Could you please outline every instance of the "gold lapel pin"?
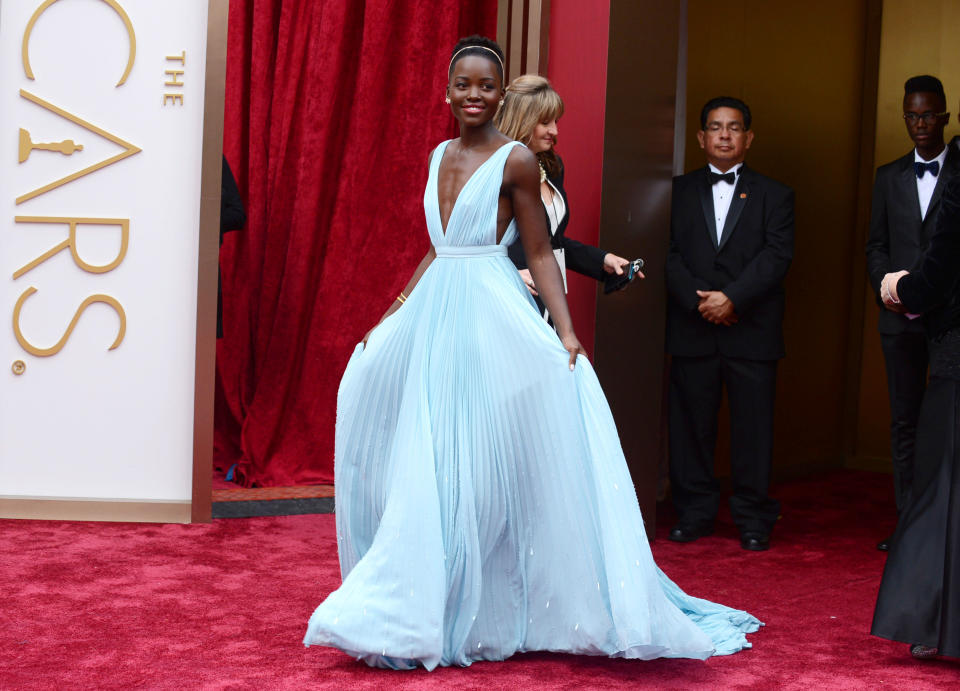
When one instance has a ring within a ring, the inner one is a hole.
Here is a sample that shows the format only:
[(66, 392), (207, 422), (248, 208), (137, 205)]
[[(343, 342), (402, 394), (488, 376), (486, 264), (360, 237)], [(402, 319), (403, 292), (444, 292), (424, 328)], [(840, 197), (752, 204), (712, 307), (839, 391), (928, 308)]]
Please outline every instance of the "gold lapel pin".
[(747, 193), (743, 192), (739, 195), (741, 199), (743, 199), (747, 198)]

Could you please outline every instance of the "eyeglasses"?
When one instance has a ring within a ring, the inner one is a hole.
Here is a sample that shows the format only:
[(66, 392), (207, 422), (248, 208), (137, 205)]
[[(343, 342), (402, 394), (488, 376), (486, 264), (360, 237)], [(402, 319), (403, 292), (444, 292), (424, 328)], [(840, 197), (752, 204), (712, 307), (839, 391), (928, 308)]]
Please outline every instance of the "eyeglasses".
[(736, 134), (742, 133), (745, 129), (743, 124), (736, 122), (730, 123), (725, 126), (721, 122), (712, 121), (707, 124), (705, 129), (710, 132), (717, 133), (724, 129), (725, 129), (731, 133)]
[(934, 124), (939, 117), (950, 115), (946, 112), (936, 113), (928, 111), (920, 114), (909, 112), (903, 114), (903, 118), (911, 125), (916, 124), (920, 120), (921, 120), (928, 125)]

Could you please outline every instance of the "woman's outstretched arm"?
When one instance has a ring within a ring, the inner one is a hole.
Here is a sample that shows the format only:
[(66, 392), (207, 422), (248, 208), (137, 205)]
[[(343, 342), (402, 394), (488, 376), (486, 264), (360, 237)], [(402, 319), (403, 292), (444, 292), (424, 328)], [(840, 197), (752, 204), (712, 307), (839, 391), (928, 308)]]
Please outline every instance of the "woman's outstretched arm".
[[(429, 249), (415, 270), (412, 276), (401, 292), (408, 298), (424, 273), (436, 256), (434, 247), (431, 245)], [(374, 327), (369, 330), (362, 339), (362, 343), (366, 346), (368, 340), (374, 329), (388, 317), (400, 308), (402, 304), (401, 300), (395, 299), (394, 300)]]
[[(409, 297), (411, 293), (428, 267), (436, 257), (435, 248), (431, 245), (429, 249), (415, 270), (412, 276), (401, 292), (403, 296)], [(403, 303), (398, 299), (395, 298), (378, 322), (364, 335), (362, 342), (365, 348), (371, 333), (388, 317), (399, 309)], [(429, 153), (427, 161), (427, 168), (429, 172), (433, 157), (436, 148)]]
[(919, 313), (929, 311), (950, 296), (960, 278), (958, 270), (960, 263), (960, 180), (953, 178), (947, 182), (942, 196), (940, 209), (936, 219), (936, 227), (918, 267), (909, 273), (902, 271), (884, 276), (881, 295), (885, 292), (896, 302), (901, 302), (908, 311)]

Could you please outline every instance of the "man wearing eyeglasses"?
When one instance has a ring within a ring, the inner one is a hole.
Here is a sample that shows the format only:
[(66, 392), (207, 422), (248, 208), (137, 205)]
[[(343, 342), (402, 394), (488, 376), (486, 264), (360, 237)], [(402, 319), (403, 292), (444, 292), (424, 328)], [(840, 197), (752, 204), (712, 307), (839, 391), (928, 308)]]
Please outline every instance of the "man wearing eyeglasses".
[[(941, 194), (948, 180), (958, 172), (960, 153), (944, 143), (944, 129), (949, 120), (942, 83), (935, 77), (925, 75), (909, 78), (904, 86), (903, 113), (907, 133), (914, 145), (911, 152), (877, 169), (873, 193), (869, 237), (866, 247), (868, 274), (880, 306), (879, 331), (885, 360), (891, 415), (891, 446), (895, 500), (898, 514), (909, 500), (914, 474), (914, 451), (916, 427), (927, 378), (928, 354), (925, 336), (919, 315), (907, 314), (899, 304), (884, 306), (880, 297), (881, 282), (885, 273), (913, 269), (922, 255), (934, 227)], [(878, 542), (877, 548), (885, 552), (889, 547), (889, 537)]]
[(768, 495), (772, 459), (775, 388), (777, 363), (783, 356), (784, 279), (793, 256), (794, 198), (792, 189), (746, 166), (743, 160), (754, 139), (749, 107), (737, 98), (721, 97), (710, 100), (701, 110), (701, 129), (696, 136), (709, 165), (673, 179), (670, 246), (665, 270), (668, 290), (667, 349), (671, 357), (668, 421), (671, 489), (679, 520), (668, 536), (675, 542), (689, 542), (712, 533), (721, 498), (714, 470), (714, 456), (722, 391), (726, 389), (731, 418), (730, 451), (733, 491), (729, 506), (744, 549), (760, 552), (769, 548), (769, 536), (779, 513), (779, 503)]

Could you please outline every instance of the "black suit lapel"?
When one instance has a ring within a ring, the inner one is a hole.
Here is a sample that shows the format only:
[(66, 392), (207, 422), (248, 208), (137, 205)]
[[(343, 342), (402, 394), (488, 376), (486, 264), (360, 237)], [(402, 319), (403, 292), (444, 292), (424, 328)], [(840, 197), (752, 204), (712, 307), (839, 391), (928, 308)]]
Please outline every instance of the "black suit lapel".
[(714, 210), (712, 190), (707, 174), (708, 168), (704, 168), (701, 172), (700, 180), (697, 186), (708, 233), (715, 250), (718, 249), (718, 239), (716, 229), (715, 210)]
[(904, 193), (904, 198), (911, 210), (911, 214), (914, 218), (919, 229), (922, 222), (917, 184), (916, 170), (913, 164), (913, 156), (912, 152), (907, 159), (900, 175), (899, 182)]
[[(922, 226), (925, 228), (929, 223), (933, 223), (936, 216), (936, 212), (945, 182), (945, 171), (941, 171), (936, 184), (925, 214), (922, 221)], [(918, 204), (919, 207), (919, 199)]]
[(741, 214), (749, 198), (750, 188), (747, 178), (748, 176), (746, 166), (741, 167), (733, 193), (733, 197), (725, 220), (723, 229), (718, 246), (718, 250), (723, 248), (734, 230)]
[(942, 195), (943, 189), (951, 177), (956, 174), (957, 157), (957, 153), (954, 147), (949, 145), (943, 167), (940, 172), (924, 219), (924, 225), (936, 216), (937, 206)]

